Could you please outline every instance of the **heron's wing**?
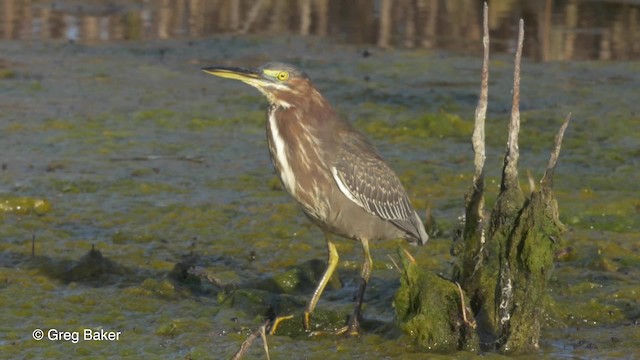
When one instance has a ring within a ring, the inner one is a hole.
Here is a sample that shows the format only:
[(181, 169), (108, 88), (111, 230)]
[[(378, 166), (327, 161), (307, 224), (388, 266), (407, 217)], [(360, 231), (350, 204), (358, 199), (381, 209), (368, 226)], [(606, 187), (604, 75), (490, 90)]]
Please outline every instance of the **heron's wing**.
[(343, 141), (339, 149), (331, 170), (333, 177), (342, 193), (348, 198), (371, 214), (390, 221), (411, 220), (414, 216), (414, 211), (400, 181), (395, 173), (382, 159), (375, 149), (365, 140), (356, 137)]

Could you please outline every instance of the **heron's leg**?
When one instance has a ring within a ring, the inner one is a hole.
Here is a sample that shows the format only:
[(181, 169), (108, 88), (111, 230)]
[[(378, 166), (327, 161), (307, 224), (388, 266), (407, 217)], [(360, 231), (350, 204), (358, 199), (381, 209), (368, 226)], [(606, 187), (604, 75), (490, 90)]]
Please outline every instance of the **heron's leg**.
[(364, 293), (371, 273), (372, 265), (372, 259), (370, 254), (368, 240), (363, 238), (361, 241), (363, 248), (364, 256), (364, 260), (361, 272), (360, 284), (356, 298), (356, 306), (347, 326), (337, 331), (341, 334), (343, 333), (348, 336), (355, 336), (359, 334), (359, 320), (361, 316), (361, 309), (364, 298)]
[(310, 330), (310, 316), (313, 312), (321, 295), (337, 266), (339, 259), (339, 255), (335, 245), (332, 240), (332, 234), (326, 231), (324, 233), (328, 250), (328, 256), (327, 267), (314, 292), (312, 297), (305, 308), (303, 320), (303, 325), (305, 330)]

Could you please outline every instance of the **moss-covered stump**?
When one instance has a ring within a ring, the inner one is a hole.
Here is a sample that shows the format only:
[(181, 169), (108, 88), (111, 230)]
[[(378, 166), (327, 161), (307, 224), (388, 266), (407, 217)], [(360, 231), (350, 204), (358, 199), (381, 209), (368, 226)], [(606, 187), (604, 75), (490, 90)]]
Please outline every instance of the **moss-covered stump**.
[(540, 331), (540, 324), (544, 308), (543, 303), (548, 281), (553, 269), (553, 260), (557, 242), (563, 227), (558, 218), (557, 202), (550, 187), (544, 186), (539, 190), (534, 192), (521, 208), (499, 205), (504, 203), (517, 204), (520, 199), (510, 197), (514, 192), (503, 192), (491, 215), (490, 226), (482, 256), (482, 266), (478, 267), (474, 276), (479, 280), (467, 282), (466, 290), (470, 296), (474, 312), (477, 317), (481, 342), (485, 350), (495, 350), (520, 353), (537, 349)]
[[(419, 347), (425, 350), (441, 352), (447, 352), (459, 350), (475, 351), (479, 349), (478, 342), (471, 316), (463, 313), (461, 293), (457, 285), (434, 274), (422, 268), (407, 254), (403, 251), (399, 251), (402, 264), (401, 284), (394, 298), (394, 304), (399, 325), (404, 332)], [(465, 298), (465, 309), (469, 307)]]
[[(472, 140), (475, 170), (472, 187), (465, 199), (465, 219), (462, 234), (456, 233), (460, 239), (454, 239), (452, 254), (459, 255), (459, 262), (453, 270), (453, 279), (462, 285), (459, 296), (451, 283), (423, 271), (403, 257), (404, 270), (401, 289), (395, 298), (400, 325), (418, 344), (428, 349), (451, 350), (476, 347), (478, 335), (481, 350), (509, 353), (526, 353), (538, 349), (547, 283), (552, 273), (554, 255), (563, 226), (559, 220), (557, 201), (552, 190), (554, 170), (558, 159), (563, 135), (569, 121), (569, 115), (559, 130), (539, 191), (532, 190), (529, 199), (524, 195), (520, 186), (518, 173), (520, 116), (519, 108), (520, 86), (520, 69), (525, 25), (520, 19), (515, 64), (511, 118), (508, 128), (507, 146), (499, 195), (488, 220), (485, 215), (484, 206), (485, 118), (487, 109), (489, 48), (488, 9), (485, 2), (483, 17), (483, 37), (484, 53), (480, 99), (477, 107)], [(461, 327), (458, 313), (467, 314), (458, 310), (463, 291), (468, 295), (477, 330), (470, 335), (466, 320)]]
[[(505, 324), (503, 331), (507, 332), (506, 341), (502, 346), (503, 350), (508, 352), (517, 350), (522, 352), (538, 348), (540, 328), (544, 308), (543, 301), (546, 291), (548, 282), (554, 267), (553, 261), (561, 231), (563, 227), (558, 218), (557, 202), (551, 188), (543, 187), (540, 191), (534, 192), (525, 207), (513, 230), (507, 256), (511, 269), (507, 270), (505, 274), (501, 273), (501, 279), (506, 279), (506, 283), (500, 284), (505, 291), (501, 292), (500, 301), (505, 304), (505, 316), (509, 314), (510, 318)], [(506, 291), (512, 283), (512, 292)]]

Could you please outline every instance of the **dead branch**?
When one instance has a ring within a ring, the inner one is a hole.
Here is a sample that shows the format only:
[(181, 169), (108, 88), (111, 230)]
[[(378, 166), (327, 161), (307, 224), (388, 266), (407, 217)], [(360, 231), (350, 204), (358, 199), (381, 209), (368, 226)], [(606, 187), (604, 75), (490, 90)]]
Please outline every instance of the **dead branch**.
[(263, 341), (263, 346), (266, 356), (267, 360), (270, 360), (269, 350), (266, 335), (266, 328), (269, 323), (269, 321), (266, 322), (266, 323), (261, 326), (260, 327), (259, 329), (261, 337)]
[(557, 134), (555, 138), (554, 147), (552, 151), (549, 159), (547, 168), (541, 180), (542, 187), (546, 187), (551, 188), (553, 185), (553, 178), (554, 172), (557, 162), (561, 148), (564, 133), (569, 123), (571, 116), (570, 112), (566, 117)]
[(36, 236), (34, 232), (32, 235), (31, 254), (33, 260), (35, 257), (35, 246)]
[(517, 48), (515, 58), (513, 93), (512, 103), (511, 118), (508, 129), (508, 134), (507, 153), (505, 157), (501, 190), (505, 190), (508, 188), (514, 188), (518, 187), (518, 161), (519, 155), (518, 142), (518, 138), (520, 126), (520, 113), (519, 109), (520, 93), (520, 73), (524, 33), (524, 22), (520, 18), (519, 26)]
[(264, 0), (259, 0), (254, 3), (250, 10), (248, 12), (247, 18), (246, 18), (242, 27), (238, 32), (241, 34), (246, 34), (250, 29), (253, 24), (257, 19), (266, 1)]
[(240, 349), (237, 351), (232, 359), (235, 360), (240, 360), (252, 345), (254, 341), (258, 336), (262, 337), (265, 350), (268, 360), (269, 358), (269, 354), (266, 339), (265, 329), (269, 326), (270, 322), (268, 319), (264, 324), (260, 326), (257, 330), (250, 334), (247, 338), (241, 345)]
[(475, 168), (474, 181), (474, 192), (483, 193), (484, 182), (483, 169), (486, 156), (485, 149), (485, 123), (487, 108), (488, 97), (489, 65), (489, 45), (488, 16), (488, 6), (485, 1), (483, 9), (483, 47), (484, 51), (482, 69), (481, 90), (479, 99), (475, 114), (475, 120), (474, 131), (472, 137), (472, 145), (475, 156), (474, 161)]
[(482, 264), (482, 247), (484, 242), (484, 164), (486, 156), (485, 143), (485, 122), (487, 109), (488, 95), (489, 65), (489, 45), (488, 6), (485, 1), (483, 11), (483, 45), (484, 51), (482, 69), (480, 94), (475, 114), (474, 131), (472, 137), (472, 145), (474, 153), (474, 165), (475, 169), (473, 183), (473, 187), (466, 197), (465, 204), (465, 209), (463, 237), (466, 249), (464, 257), (461, 278), (465, 291), (469, 288), (476, 270)]
[(528, 178), (529, 190), (529, 196), (531, 196), (536, 190), (536, 186), (535, 181), (529, 170), (526, 170), (527, 180)]

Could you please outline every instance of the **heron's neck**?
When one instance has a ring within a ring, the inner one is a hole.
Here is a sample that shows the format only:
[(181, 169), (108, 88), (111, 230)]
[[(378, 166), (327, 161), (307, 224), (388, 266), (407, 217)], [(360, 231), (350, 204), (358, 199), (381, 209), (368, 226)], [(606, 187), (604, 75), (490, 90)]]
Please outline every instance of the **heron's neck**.
[(293, 105), (286, 101), (276, 96), (271, 92), (265, 90), (260, 87), (256, 87), (267, 99), (270, 105), (270, 108), (274, 106), (274, 110), (279, 107), (282, 108), (287, 109), (293, 106)]

